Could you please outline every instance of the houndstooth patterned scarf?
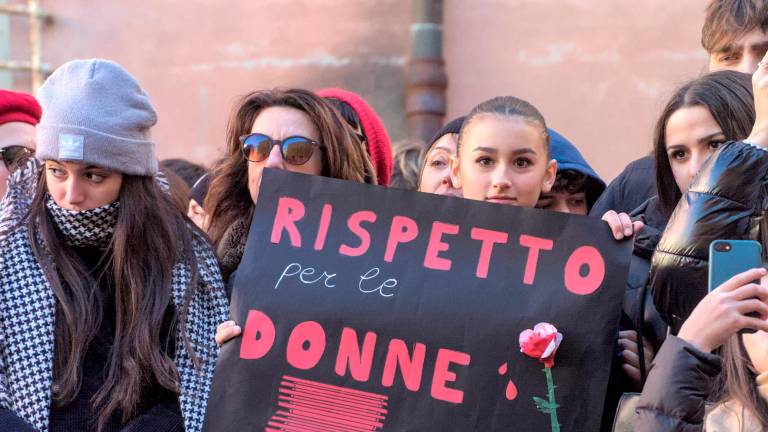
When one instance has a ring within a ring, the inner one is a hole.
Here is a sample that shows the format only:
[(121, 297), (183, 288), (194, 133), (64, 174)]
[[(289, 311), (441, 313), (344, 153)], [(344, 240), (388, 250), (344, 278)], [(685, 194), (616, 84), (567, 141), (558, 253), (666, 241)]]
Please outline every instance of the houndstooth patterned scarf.
[(84, 211), (74, 211), (65, 209), (56, 204), (52, 197), (48, 195), (46, 201), (47, 210), (53, 221), (64, 237), (67, 244), (76, 247), (91, 247), (103, 249), (108, 246), (113, 234), (119, 211), (119, 201), (104, 206)]
[[(0, 233), (0, 407), (7, 408), (42, 432), (48, 431), (53, 377), (55, 309), (56, 300), (42, 268), (33, 254), (27, 229), (14, 210), (11, 218), (4, 221), (13, 228)], [(186, 297), (191, 298), (186, 317), (186, 333), (196, 356), (197, 368), (185, 346), (181, 326), (177, 326), (175, 360), (180, 379), (180, 404), (186, 432), (201, 432), (218, 349), (214, 341), (216, 325), (228, 318), (228, 306), (216, 258), (208, 242), (196, 234), (193, 244), (199, 275), (199, 284), (190, 290), (188, 286), (192, 277), (191, 269), (181, 261), (174, 266), (172, 281), (172, 298), (177, 309), (181, 308)], [(88, 212), (70, 212), (47, 203), (49, 213), (68, 239), (82, 234), (83, 227), (76, 228), (82, 217), (98, 217), (102, 226), (86, 236), (91, 241), (104, 241), (107, 230), (103, 225), (118, 210), (110, 205)], [(24, 182), (34, 181), (39, 174), (33, 171), (14, 179), (2, 205), (6, 205), (9, 197), (27, 196), (19, 193), (22, 189), (35, 190)], [(29, 205), (17, 202), (17, 208)], [(0, 215), (9, 214), (0, 208)]]
[(33, 158), (28, 160), (23, 169), (16, 170), (8, 179), (8, 187), (5, 194), (0, 202), (0, 237), (9, 232), (15, 225), (21, 221), (26, 214), (37, 186), (36, 178), (34, 174), (40, 169), (40, 162)]

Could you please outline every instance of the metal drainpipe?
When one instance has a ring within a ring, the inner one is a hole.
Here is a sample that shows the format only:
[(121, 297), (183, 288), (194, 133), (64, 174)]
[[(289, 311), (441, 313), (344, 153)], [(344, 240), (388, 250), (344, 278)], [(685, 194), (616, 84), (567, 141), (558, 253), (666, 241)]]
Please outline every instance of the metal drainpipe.
[(446, 100), (445, 91), (447, 87), (447, 79), (442, 56), (442, 30), (443, 0), (413, 0), (413, 20), (410, 28), (411, 50), (406, 72), (406, 118), (408, 134), (411, 138), (418, 138), (427, 143), (435, 132), (442, 126), (446, 110)]

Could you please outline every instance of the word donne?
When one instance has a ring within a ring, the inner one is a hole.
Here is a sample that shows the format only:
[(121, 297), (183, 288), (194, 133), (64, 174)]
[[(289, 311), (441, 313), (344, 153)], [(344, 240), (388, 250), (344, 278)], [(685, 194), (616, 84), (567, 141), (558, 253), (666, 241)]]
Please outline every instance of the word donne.
[[(411, 350), (405, 341), (393, 337), (388, 344), (380, 384), (385, 387), (392, 387), (398, 374), (407, 390), (414, 392), (419, 391), (422, 385), (422, 377), (425, 366), (427, 347), (422, 343), (415, 343)], [(339, 376), (344, 377), (348, 373), (355, 380), (361, 382), (369, 381), (375, 355), (378, 336), (375, 332), (366, 332), (361, 346), (356, 331), (349, 327), (344, 327), (340, 337), (333, 371)], [(286, 362), (296, 369), (307, 370), (315, 368), (328, 350), (325, 330), (321, 324), (315, 321), (303, 321), (293, 327), (285, 347)], [(430, 392), (432, 398), (456, 404), (463, 403), (464, 391), (448, 387), (449, 383), (457, 381), (457, 372), (470, 364), (471, 356), (463, 352), (440, 348), (435, 356)], [(267, 314), (258, 310), (250, 310), (244, 327), (240, 352), (240, 359), (255, 360), (263, 358), (271, 351), (275, 343), (276, 333), (275, 324)]]

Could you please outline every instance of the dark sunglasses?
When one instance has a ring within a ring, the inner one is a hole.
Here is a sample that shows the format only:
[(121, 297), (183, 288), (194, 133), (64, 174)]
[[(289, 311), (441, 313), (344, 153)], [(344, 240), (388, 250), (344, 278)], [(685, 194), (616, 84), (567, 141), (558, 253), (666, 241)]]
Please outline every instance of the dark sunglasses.
[(311, 157), (315, 149), (322, 146), (320, 143), (302, 136), (292, 136), (282, 140), (274, 140), (270, 137), (259, 132), (239, 137), (242, 144), (242, 149), (245, 159), (251, 162), (261, 162), (267, 159), (273, 147), (278, 144), (282, 156), (286, 163), (293, 165), (304, 165)]
[(13, 145), (4, 148), (0, 148), (0, 157), (8, 171), (12, 173), (16, 171), (24, 160), (34, 155), (34, 151), (26, 147), (19, 145)]

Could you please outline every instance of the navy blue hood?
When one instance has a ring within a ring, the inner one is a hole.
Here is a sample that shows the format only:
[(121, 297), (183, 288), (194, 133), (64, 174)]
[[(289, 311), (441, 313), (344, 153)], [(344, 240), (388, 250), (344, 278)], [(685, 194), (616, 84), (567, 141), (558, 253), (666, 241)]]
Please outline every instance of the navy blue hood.
[(588, 177), (586, 189), (586, 194), (588, 207), (590, 210), (592, 206), (606, 188), (606, 184), (598, 175), (586, 161), (577, 148), (567, 139), (551, 128), (547, 130), (550, 137), (552, 158), (557, 161), (557, 171), (570, 170), (582, 173)]

